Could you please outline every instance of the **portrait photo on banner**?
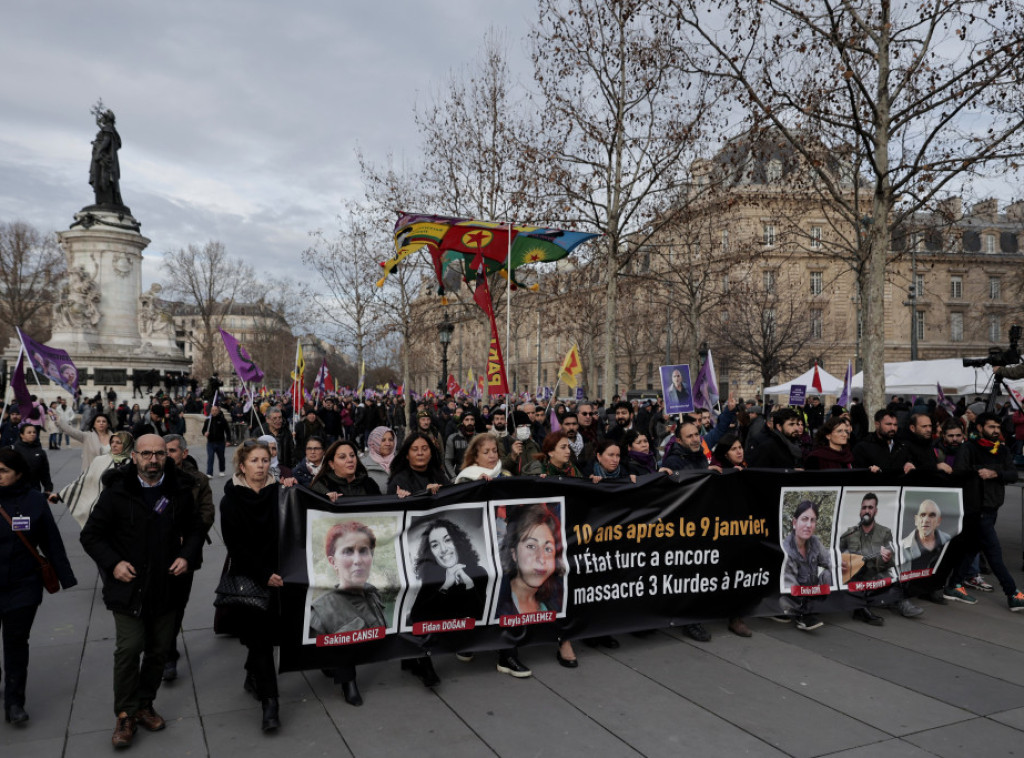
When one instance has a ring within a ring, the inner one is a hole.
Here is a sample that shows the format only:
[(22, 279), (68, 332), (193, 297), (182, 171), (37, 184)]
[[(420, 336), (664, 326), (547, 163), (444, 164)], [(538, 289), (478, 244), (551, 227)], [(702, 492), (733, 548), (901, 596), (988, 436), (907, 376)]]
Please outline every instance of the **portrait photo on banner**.
[(798, 488), (782, 487), (780, 494), (780, 521), (779, 528), (780, 542), (784, 555), (780, 583), (780, 592), (790, 595), (794, 587), (825, 588), (837, 589), (833, 558), (834, 532), (834, 520), (841, 491), (841, 487), (812, 487)]
[(492, 615), (492, 623), (500, 623), (502, 618), (542, 612), (553, 612), (556, 617), (565, 617), (568, 567), (565, 552), (564, 497), (540, 499), (522, 499), (490, 502), (495, 565), (501, 577)]
[(486, 502), (461, 504), (407, 514), (407, 525), (402, 538), (402, 547), (408, 572), (409, 585), (402, 608), (402, 632), (413, 631), (413, 625), (422, 622), (472, 618), (476, 623), (486, 623), (486, 611), (490, 606), (495, 573)]
[[(915, 576), (926, 576), (933, 572), (939, 564), (951, 539), (962, 530), (963, 518), (962, 490), (958, 488), (907, 487), (903, 489), (898, 533), (899, 567), (900, 576), (914, 571)], [(929, 573), (916, 574), (925, 571)]]
[(897, 551), (896, 544), (900, 487), (845, 487), (841, 496), (835, 531), (837, 535), (835, 557), (840, 568), (838, 579), (841, 588), (862, 589), (857, 583), (866, 582), (875, 583), (896, 578)]
[(362, 512), (338, 513), (308, 509), (306, 528), (306, 555), (309, 583), (305, 608), (305, 644), (316, 644), (317, 637), (382, 627), (389, 632), (395, 631), (398, 624), (397, 612), (405, 586), (399, 553), (403, 513)]
[(694, 403), (693, 399), (689, 365), (685, 364), (660, 366), (660, 376), (666, 414), (690, 413), (694, 411)]

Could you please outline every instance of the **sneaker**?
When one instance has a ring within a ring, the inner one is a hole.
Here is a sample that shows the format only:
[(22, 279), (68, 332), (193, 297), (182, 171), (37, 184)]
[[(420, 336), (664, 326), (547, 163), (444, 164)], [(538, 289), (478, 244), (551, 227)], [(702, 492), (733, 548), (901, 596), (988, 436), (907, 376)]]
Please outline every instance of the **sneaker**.
[(805, 614), (797, 617), (796, 620), (796, 628), (803, 631), (810, 631), (822, 627), (824, 624), (818, 617), (812, 614)]
[(467, 663), (471, 662), (474, 658), (474, 654), (471, 652), (460, 652), (456, 653), (456, 659), (462, 662)]
[(962, 584), (957, 584), (952, 587), (948, 587), (943, 590), (943, 597), (947, 599), (972, 605), (977, 603), (977, 599), (970, 595), (966, 590)]
[(532, 676), (532, 671), (520, 661), (516, 655), (499, 654), (497, 666), (497, 671), (511, 676), (517, 678), (526, 678)]
[(981, 575), (977, 575), (977, 576), (965, 579), (963, 583), (965, 586), (971, 589), (983, 592), (994, 592), (994, 587), (985, 581)]
[(1013, 612), (1024, 610), (1024, 593), (1018, 590), (1012, 595), (1007, 598), (1009, 610)]
[(130, 747), (137, 729), (135, 716), (128, 716), (127, 712), (122, 712), (118, 715), (115, 729), (112, 736), (112, 745), (116, 748), (125, 748)]
[(684, 633), (692, 639), (699, 642), (709, 642), (712, 637), (711, 633), (707, 631), (705, 627), (699, 623), (689, 624), (683, 626)]
[(793, 620), (791, 616), (784, 614), (780, 614), (769, 617), (772, 621), (785, 624), (789, 623)]
[(905, 618), (911, 618), (919, 616), (923, 614), (923, 609), (915, 605), (908, 599), (904, 598), (892, 607)]
[(226, 472), (222, 470), (220, 473), (220, 477), (224, 477), (226, 476)]

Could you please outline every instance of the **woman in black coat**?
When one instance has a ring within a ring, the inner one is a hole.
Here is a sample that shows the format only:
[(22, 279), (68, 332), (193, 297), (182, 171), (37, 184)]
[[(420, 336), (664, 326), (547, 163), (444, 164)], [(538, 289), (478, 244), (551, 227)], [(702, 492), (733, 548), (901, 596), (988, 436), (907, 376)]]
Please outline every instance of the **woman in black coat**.
[(262, 727), (264, 732), (276, 730), (280, 725), (277, 682), (274, 661), (274, 647), (278, 642), (276, 589), (284, 586), (278, 567), (278, 495), (280, 486), (270, 471), (270, 452), (268, 444), (248, 439), (237, 448), (234, 460), (234, 476), (225, 486), (224, 496), (220, 504), (221, 528), (230, 563), (229, 574), (248, 577), (261, 586), (271, 588), (271, 603), (268, 611), (251, 608), (230, 607), (227, 611), (227, 626), (238, 632), (241, 643), (248, 649), (244, 689), (263, 704)]
[(22, 424), (19, 430), (19, 440), (14, 443), (13, 449), (19, 453), (28, 465), (28, 472), (26, 476), (26, 482), (31, 488), (45, 492), (48, 496), (53, 490), (53, 486), (47, 454), (39, 441), (39, 427), (26, 422)]
[(43, 595), (43, 584), (40, 566), (35, 557), (18, 535), (24, 535), (32, 546), (46, 557), (55, 569), (62, 587), (69, 588), (77, 584), (58, 530), (45, 498), (29, 486), (29, 466), (20, 454), (11, 449), (2, 449), (0, 453), (0, 505), (7, 517), (0, 516), (0, 628), (3, 636), (5, 689), (4, 698), (5, 720), (10, 723), (23, 724), (30, 718), (24, 708), (29, 657), (29, 640), (31, 628)]
[(387, 494), (397, 494), (399, 498), (422, 493), (436, 494), (440, 486), (447, 486), (450, 482), (442, 467), (442, 457), (429, 435), (418, 431), (407, 435), (392, 462)]
[(359, 459), (359, 454), (354, 442), (347, 440), (336, 440), (326, 451), (323, 464), (320, 471), (313, 479), (309, 487), (316, 492), (325, 495), (333, 502), (339, 497), (377, 496), (381, 494), (380, 487), (369, 475), (368, 471)]

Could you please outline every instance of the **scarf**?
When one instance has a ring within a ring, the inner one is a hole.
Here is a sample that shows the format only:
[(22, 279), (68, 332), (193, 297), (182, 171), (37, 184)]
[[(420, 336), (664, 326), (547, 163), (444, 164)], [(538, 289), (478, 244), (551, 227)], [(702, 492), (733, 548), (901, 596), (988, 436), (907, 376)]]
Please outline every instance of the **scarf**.
[(627, 475), (623, 473), (621, 463), (614, 471), (609, 472), (603, 467), (599, 461), (594, 462), (592, 474), (601, 478), (621, 478)]
[[(258, 441), (269, 445), (273, 444), (275, 448), (278, 446), (277, 438), (270, 434), (266, 434), (259, 437)], [(279, 470), (279, 460), (277, 455), (271, 456), (270, 466), (272, 470), (277, 471)]]
[(122, 442), (122, 453), (116, 455), (110, 454), (115, 465), (120, 465), (130, 458), (133, 448), (134, 441), (132, 435), (127, 432), (115, 432), (110, 436), (116, 437)]
[(989, 449), (990, 454), (997, 454), (1001, 443), (998, 441), (993, 442), (987, 439), (979, 438), (978, 441), (979, 446), (983, 448)]
[(628, 454), (631, 459), (635, 461), (647, 471), (653, 474), (657, 469), (657, 462), (655, 456), (651, 453), (646, 453), (630, 450), (629, 449)]
[(390, 466), (393, 460), (396, 450), (397, 445), (393, 448), (391, 453), (387, 456), (380, 455), (380, 444), (385, 434), (392, 433), (388, 427), (384, 426), (378, 426), (373, 429), (368, 436), (367, 441), (367, 446), (370, 458), (380, 465), (386, 472), (390, 473)]
[(570, 447), (574, 455), (578, 458), (582, 452), (585, 444), (582, 436), (578, 432), (575, 439), (569, 438)]
[(489, 470), (481, 466), (475, 465), (468, 466), (461, 471), (455, 479), (455, 483), (479, 480), (484, 476), (494, 479), (500, 477), (502, 473), (502, 468), (500, 460), (495, 467)]

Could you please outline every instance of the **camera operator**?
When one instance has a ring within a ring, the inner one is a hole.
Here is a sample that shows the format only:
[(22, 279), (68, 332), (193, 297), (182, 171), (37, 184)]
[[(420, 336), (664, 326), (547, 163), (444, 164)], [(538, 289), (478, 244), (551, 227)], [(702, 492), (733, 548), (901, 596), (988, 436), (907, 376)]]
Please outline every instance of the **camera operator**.
[(993, 367), (993, 372), (1005, 379), (1020, 379), (1024, 378), (1024, 363), (1020, 363), (1010, 366), (997, 366)]

